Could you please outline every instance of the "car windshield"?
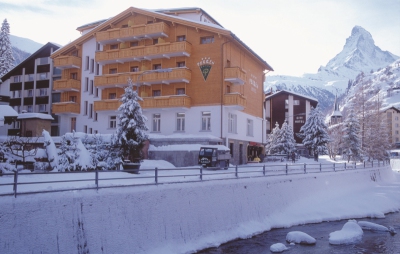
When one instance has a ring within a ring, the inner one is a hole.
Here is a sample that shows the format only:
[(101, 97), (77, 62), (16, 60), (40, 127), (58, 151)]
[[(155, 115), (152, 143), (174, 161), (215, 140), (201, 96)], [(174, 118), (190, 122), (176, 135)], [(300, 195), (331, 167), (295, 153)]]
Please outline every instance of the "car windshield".
[(199, 154), (203, 156), (212, 156), (213, 152), (213, 149), (201, 149)]

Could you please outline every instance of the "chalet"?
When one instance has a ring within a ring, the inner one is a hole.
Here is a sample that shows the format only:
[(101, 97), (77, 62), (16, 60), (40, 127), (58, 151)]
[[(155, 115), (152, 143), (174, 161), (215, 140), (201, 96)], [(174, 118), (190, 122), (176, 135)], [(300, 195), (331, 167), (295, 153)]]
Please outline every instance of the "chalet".
[(394, 107), (390, 107), (384, 111), (387, 120), (389, 132), (389, 140), (390, 142), (394, 147), (400, 144), (400, 111), (398, 108)]

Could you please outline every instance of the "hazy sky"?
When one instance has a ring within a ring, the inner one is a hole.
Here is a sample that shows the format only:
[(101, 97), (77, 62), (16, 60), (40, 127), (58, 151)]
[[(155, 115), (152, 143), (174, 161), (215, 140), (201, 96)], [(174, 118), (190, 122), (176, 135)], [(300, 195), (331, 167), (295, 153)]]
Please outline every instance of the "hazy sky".
[(64, 45), (80, 36), (76, 28), (87, 23), (112, 17), (132, 6), (139, 8), (151, 9), (189, 7), (199, 7), (203, 9), (222, 25), (236, 35), (274, 68), (272, 75), (282, 74), (299, 76), (305, 73), (316, 73), (319, 66), (326, 65), (328, 61), (341, 51), (354, 26), (358, 25), (370, 32), (377, 46), (394, 54), (400, 56), (400, 0), (223, 0), (170, 0), (166, 1), (154, 0), (137, 1), (115, 0), (110, 1), (102, 0), (0, 0), (0, 17), (1, 23), (6, 17), (10, 25), (10, 31), (12, 35), (31, 39), (42, 44), (53, 42)]

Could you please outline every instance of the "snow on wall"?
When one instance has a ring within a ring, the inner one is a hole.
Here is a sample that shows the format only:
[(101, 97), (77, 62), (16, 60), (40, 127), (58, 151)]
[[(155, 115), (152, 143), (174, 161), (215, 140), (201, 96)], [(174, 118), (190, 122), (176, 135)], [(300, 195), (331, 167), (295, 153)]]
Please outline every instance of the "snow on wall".
[[(186, 253), (221, 243), (239, 237), (247, 237), (278, 226), (289, 226), (309, 220), (308, 216), (317, 214), (321, 216), (313, 222), (338, 219), (345, 213), (324, 213), (318, 211), (319, 205), (309, 206), (307, 212), (294, 208), (292, 216), (283, 216), (291, 205), (296, 207), (299, 200), (321, 195), (326, 198), (341, 192), (364, 193), (366, 189), (376, 188), (378, 184), (393, 180), (393, 172), (389, 167), (379, 169), (355, 170), (338, 173), (311, 174), (271, 177), (249, 178), (215, 181), (149, 186), (127, 187), (107, 189), (65, 192), (13, 197), (0, 197), (0, 253), (90, 253)], [(352, 217), (363, 216), (364, 210), (377, 214), (395, 210), (399, 202), (383, 202), (388, 198), (376, 195), (366, 198), (371, 207), (357, 206), (357, 200), (353, 200), (354, 207), (347, 216)], [(335, 200), (329, 199), (328, 205), (335, 205)], [(337, 203), (343, 202), (339, 199)]]

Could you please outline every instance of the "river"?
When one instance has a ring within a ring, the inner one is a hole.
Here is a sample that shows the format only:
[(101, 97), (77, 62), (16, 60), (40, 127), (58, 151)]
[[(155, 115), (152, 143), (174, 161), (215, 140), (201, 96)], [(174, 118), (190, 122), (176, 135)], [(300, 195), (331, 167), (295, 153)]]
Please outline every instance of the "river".
[[(398, 234), (392, 235), (388, 232), (367, 231), (365, 230), (361, 241), (357, 243), (348, 245), (333, 245), (329, 244), (329, 233), (336, 231), (341, 230), (343, 226), (348, 220), (344, 220), (303, 225), (287, 228), (273, 229), (247, 239), (237, 239), (221, 245), (217, 248), (210, 248), (197, 252), (199, 254), (250, 254), (271, 253), (270, 246), (276, 243), (282, 243), (291, 249), (282, 252), (289, 254), (301, 253), (312, 254), (367, 254), (371, 253), (376, 254), (380, 253), (389, 254), (400, 254), (400, 212), (387, 214), (385, 219), (375, 219), (367, 218), (357, 219), (357, 221), (367, 221), (383, 225), (387, 227), (393, 226)], [(286, 241), (286, 234), (292, 231), (302, 231), (314, 237), (317, 241), (315, 245), (308, 246), (304, 245), (289, 245)]]

